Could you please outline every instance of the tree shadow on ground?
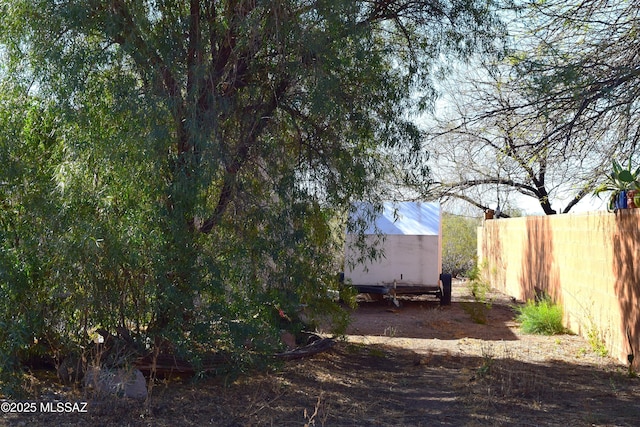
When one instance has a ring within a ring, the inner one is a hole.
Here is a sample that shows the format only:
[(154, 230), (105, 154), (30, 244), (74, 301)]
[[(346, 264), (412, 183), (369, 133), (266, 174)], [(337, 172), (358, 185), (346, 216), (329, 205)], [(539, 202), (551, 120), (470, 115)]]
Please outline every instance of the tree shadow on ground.
[(198, 426), (203, 425), (231, 426), (268, 425), (289, 426), (312, 425), (347, 426), (357, 425), (376, 426), (484, 425), (501, 426), (525, 425), (565, 426), (570, 425), (603, 425), (634, 426), (640, 416), (640, 407), (638, 403), (639, 381), (614, 371), (558, 361), (536, 364), (518, 360), (517, 356), (491, 354), (475, 357), (436, 353), (426, 356), (396, 347), (340, 343), (332, 351), (307, 359), (287, 363), (277, 372), (248, 375), (232, 383), (214, 379), (192, 383), (157, 386), (151, 399), (145, 403), (122, 400), (90, 403), (87, 414), (11, 414), (6, 420), (9, 425), (55, 426), (60, 425)]

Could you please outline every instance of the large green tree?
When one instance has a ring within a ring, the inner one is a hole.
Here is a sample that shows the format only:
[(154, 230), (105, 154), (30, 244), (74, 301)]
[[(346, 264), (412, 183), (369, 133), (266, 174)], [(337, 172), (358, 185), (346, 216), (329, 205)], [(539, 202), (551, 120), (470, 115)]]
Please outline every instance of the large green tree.
[(13, 102), (2, 106), (2, 195), (3, 263), (8, 267), (0, 285), (5, 294), (16, 300), (27, 287), (34, 296), (17, 304), (6, 303), (0, 316), (7, 324), (19, 317), (31, 324), (37, 307), (45, 320), (18, 337), (2, 336), (4, 354), (30, 346), (32, 338), (47, 335), (50, 345), (66, 340), (77, 342), (94, 327), (131, 332), (147, 347), (162, 344), (191, 354), (210, 349), (256, 348), (261, 344), (272, 345), (280, 310), (290, 318), (302, 302), (313, 311), (336, 284), (335, 273), (339, 268), (341, 218), (354, 200), (376, 200), (381, 194), (380, 180), (391, 175), (428, 184), (421, 134), (408, 118), (410, 112), (427, 108), (434, 97), (432, 77), (444, 69), (443, 58), (464, 57), (473, 51), (495, 49), (496, 23), (488, 1), (345, 0), (199, 1), (142, 0), (74, 1), (15, 0), (1, 3), (0, 27), (5, 94)]

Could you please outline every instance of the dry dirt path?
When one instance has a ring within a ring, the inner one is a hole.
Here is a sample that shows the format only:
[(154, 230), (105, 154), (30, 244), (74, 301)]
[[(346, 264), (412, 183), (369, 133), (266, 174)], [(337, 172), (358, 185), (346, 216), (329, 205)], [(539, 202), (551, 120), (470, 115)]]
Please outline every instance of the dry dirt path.
[[(464, 282), (456, 282), (454, 286), (453, 305), (439, 308), (437, 301), (418, 298), (402, 301), (399, 309), (385, 301), (361, 303), (354, 314), (354, 320), (348, 331), (348, 342), (368, 346), (376, 345), (409, 352), (420, 375), (443, 380), (436, 388), (442, 391), (441, 402), (446, 402), (451, 389), (455, 390), (456, 400), (449, 409), (442, 405), (442, 417), (430, 417), (434, 425), (545, 425), (632, 426), (640, 425), (640, 384), (638, 378), (630, 378), (624, 366), (611, 358), (599, 356), (584, 338), (569, 334), (548, 337), (523, 334), (515, 320), (514, 303), (508, 296), (495, 292), (489, 294), (490, 308), (475, 302)], [(416, 425), (431, 425), (422, 421)]]
[(401, 307), (396, 307), (388, 301), (361, 302), (353, 314), (353, 320), (347, 332), (348, 341), (365, 344), (380, 344), (403, 348), (424, 355), (435, 353), (474, 357), (490, 356), (501, 358), (515, 356), (533, 363), (541, 363), (557, 360), (573, 363), (598, 366), (617, 365), (611, 358), (598, 356), (582, 337), (570, 334), (558, 335), (552, 337), (523, 334), (515, 320), (514, 302), (507, 296), (498, 292), (492, 292), (488, 295), (489, 307), (474, 301), (465, 282), (459, 281), (453, 285), (453, 305), (441, 308), (437, 301), (427, 296), (401, 300)]

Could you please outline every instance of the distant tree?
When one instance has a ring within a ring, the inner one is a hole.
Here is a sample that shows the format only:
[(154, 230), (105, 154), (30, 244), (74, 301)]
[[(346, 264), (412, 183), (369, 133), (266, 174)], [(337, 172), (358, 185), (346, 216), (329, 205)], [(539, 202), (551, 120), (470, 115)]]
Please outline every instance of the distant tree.
[(612, 158), (622, 159), (635, 158), (638, 144), (637, 81), (637, 12), (635, 4), (602, 0), (593, 2), (532, 1), (524, 4), (510, 30), (512, 38), (511, 50), (502, 63), (486, 63), (478, 72), (465, 75), (454, 85), (451, 111), (432, 132), (434, 150), (432, 158), (439, 166), (434, 177), (436, 194), (463, 199), (485, 210), (501, 193), (504, 199), (517, 193), (536, 199), (545, 214), (566, 213), (593, 191), (609, 172)]
[(562, 118), (548, 137), (571, 144), (575, 138), (587, 143), (583, 135), (595, 135), (601, 137), (604, 143), (620, 145), (624, 149), (633, 151), (637, 146), (639, 135), (637, 103), (639, 93), (638, 48), (640, 41), (637, 30), (637, 23), (640, 16), (636, 3), (601, 0), (586, 2), (566, 2), (554, 0), (529, 2), (521, 17), (531, 23), (526, 47), (514, 51), (513, 58), (514, 68), (524, 87), (529, 89), (528, 96), (542, 114), (555, 118)]
[(579, 139), (578, 134), (569, 142), (554, 139), (551, 134), (557, 130), (558, 118), (542, 115), (513, 75), (511, 65), (503, 63), (486, 66), (459, 83), (452, 90), (457, 96), (450, 102), (448, 111), (430, 131), (432, 144), (431, 161), (439, 166), (434, 171), (431, 192), (446, 198), (451, 197), (463, 200), (483, 210), (500, 203), (501, 216), (507, 216), (508, 204), (514, 193), (535, 199), (545, 214), (567, 213), (587, 195), (593, 192), (599, 175), (608, 170), (611, 158), (618, 154), (622, 146), (606, 144), (594, 133)]
[(442, 271), (451, 274), (455, 277), (460, 276), (465, 276), (472, 270), (476, 263), (477, 243), (477, 228), (480, 223), (479, 219), (462, 216), (444, 212), (442, 220), (442, 248), (443, 254), (442, 267)]

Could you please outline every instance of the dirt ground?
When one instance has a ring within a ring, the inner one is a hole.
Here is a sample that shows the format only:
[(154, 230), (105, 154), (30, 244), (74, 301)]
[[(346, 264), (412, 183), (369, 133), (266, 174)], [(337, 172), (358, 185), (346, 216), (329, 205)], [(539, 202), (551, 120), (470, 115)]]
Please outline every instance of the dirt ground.
[[(353, 314), (353, 322), (344, 341), (338, 342), (330, 351), (303, 359), (288, 362), (274, 371), (244, 376), (238, 379), (218, 378), (198, 381), (157, 383), (152, 389), (150, 398), (144, 403), (115, 398), (88, 401), (87, 413), (0, 414), (0, 425), (23, 426), (245, 426), (447, 426), (640, 426), (640, 378), (629, 376), (626, 367), (609, 358), (597, 355), (589, 343), (574, 335), (544, 337), (521, 334), (514, 320), (513, 303), (504, 295), (491, 293), (491, 308), (474, 303), (464, 283), (456, 283), (451, 307), (441, 307), (431, 297), (402, 301), (399, 309), (388, 301), (361, 302)], [(87, 401), (82, 392), (54, 387), (46, 390), (43, 399), (70, 402)]]

